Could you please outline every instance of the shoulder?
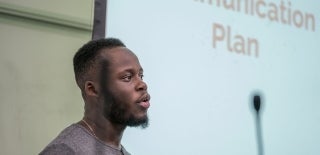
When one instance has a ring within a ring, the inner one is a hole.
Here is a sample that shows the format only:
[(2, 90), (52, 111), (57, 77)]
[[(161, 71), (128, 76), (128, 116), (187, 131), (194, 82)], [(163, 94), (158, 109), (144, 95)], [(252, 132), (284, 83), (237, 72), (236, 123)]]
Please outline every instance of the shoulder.
[(81, 144), (86, 138), (84, 138), (88, 136), (84, 130), (77, 124), (73, 124), (63, 130), (50, 144), (48, 144), (40, 154), (42, 155), (53, 154), (76, 154), (77, 150), (78, 151)]
[(53, 144), (46, 147), (43, 151), (38, 154), (40, 155), (74, 155), (75, 153), (75, 151), (67, 145), (62, 143), (60, 144)]
[(73, 143), (79, 141), (80, 138), (82, 138), (87, 135), (85, 130), (78, 124), (73, 124), (63, 130), (59, 134), (50, 144), (54, 144), (61, 143), (68, 144)]

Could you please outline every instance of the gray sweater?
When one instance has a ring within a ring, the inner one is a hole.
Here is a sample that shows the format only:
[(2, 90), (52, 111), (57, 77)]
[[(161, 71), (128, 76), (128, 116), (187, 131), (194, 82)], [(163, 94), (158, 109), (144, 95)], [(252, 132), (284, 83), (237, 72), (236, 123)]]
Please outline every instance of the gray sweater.
[(43, 151), (38, 154), (41, 155), (94, 155), (131, 155), (125, 150), (124, 146), (120, 149), (112, 147), (106, 144), (89, 133), (89, 131), (80, 125), (78, 124), (72, 124), (61, 132), (49, 145), (45, 147)]

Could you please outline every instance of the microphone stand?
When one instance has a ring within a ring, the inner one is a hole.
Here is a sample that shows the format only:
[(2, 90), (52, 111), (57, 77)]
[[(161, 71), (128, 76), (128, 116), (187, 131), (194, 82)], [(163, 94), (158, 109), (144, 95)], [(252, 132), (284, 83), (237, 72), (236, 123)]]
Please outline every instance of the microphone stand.
[(258, 155), (264, 155), (264, 151), (263, 144), (262, 134), (261, 121), (259, 112), (257, 112), (256, 115), (256, 131), (257, 137), (258, 151)]

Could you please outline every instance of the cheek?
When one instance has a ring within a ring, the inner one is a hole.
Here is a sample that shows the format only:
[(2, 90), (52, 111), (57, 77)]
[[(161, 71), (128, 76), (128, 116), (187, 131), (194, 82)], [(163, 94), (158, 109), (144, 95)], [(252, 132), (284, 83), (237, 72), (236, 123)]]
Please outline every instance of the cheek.
[(120, 89), (113, 89), (112, 92), (113, 98), (117, 100), (114, 102), (119, 102), (116, 104), (125, 104), (127, 106), (131, 106), (131, 104), (135, 103), (136, 99), (132, 90), (131, 92), (131, 89), (123, 89), (128, 87), (117, 87)]
[(139, 98), (139, 92), (138, 94), (135, 90), (134, 83), (128, 82), (124, 82), (118, 79), (115, 79), (111, 78), (114, 79), (110, 81), (113, 81), (107, 88), (110, 92), (111, 95), (114, 100), (115, 103), (113, 104), (118, 104), (118, 106), (129, 110), (129, 109), (132, 110), (132, 108), (135, 108), (136, 102)]

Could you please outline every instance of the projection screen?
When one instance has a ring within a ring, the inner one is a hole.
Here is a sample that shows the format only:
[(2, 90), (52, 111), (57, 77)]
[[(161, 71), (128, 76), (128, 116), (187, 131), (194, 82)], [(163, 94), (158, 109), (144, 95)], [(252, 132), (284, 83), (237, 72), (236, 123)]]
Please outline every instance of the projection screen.
[[(123, 144), (130, 153), (140, 155), (196, 155), (207, 154), (230, 155), (238, 154), (243, 155), (254, 155), (260, 153), (272, 155), (285, 155), (320, 154), (320, 115), (318, 111), (320, 107), (320, 52), (319, 48), (320, 40), (320, 1), (301, 0), (176, 0), (107, 0), (106, 29), (106, 37), (118, 37), (138, 56), (143, 67), (148, 88), (152, 98), (149, 112), (150, 126), (144, 130), (132, 128), (127, 128), (123, 140)], [(261, 99), (261, 108), (258, 118), (253, 108), (253, 95), (259, 95)]]

